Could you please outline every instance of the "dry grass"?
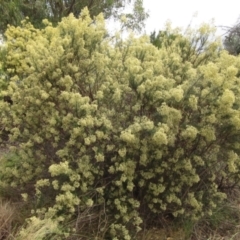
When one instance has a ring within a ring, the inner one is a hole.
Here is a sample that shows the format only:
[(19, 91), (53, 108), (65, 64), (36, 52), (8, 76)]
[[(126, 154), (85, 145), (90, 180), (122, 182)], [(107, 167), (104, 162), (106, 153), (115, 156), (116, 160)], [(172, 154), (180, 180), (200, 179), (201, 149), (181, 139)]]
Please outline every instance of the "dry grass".
[(140, 233), (138, 237), (138, 240), (176, 240), (185, 240), (186, 238), (184, 231), (181, 229), (177, 230), (169, 229), (149, 229), (151, 230), (147, 230)]
[(1, 199), (0, 202), (0, 239), (2, 240), (6, 239), (10, 239), (13, 231), (13, 222), (15, 218), (16, 210), (14, 206), (9, 202), (3, 202)]
[[(15, 240), (32, 240), (53, 239), (59, 239), (58, 235), (59, 236), (61, 235), (61, 231), (59, 231), (58, 223), (50, 219), (45, 219), (41, 220), (36, 218), (32, 218), (26, 226), (27, 227), (22, 227), (15, 236), (14, 239)], [(56, 236), (57, 238), (54, 237)]]
[[(236, 196), (214, 211), (212, 216), (204, 219), (194, 224), (187, 221), (182, 222), (181, 226), (173, 221), (169, 224), (170, 225), (160, 229), (159, 228), (145, 229), (138, 234), (137, 240), (240, 240), (240, 206), (239, 202), (240, 198), (236, 195)], [(36, 224), (29, 225), (28, 228), (25, 228), (24, 234), (13, 234), (12, 224), (16, 213), (14, 207), (9, 203), (0, 202), (0, 220), (1, 224), (0, 233), (0, 240), (14, 240), (39, 239), (47, 232), (57, 233), (58, 231), (57, 226), (48, 222), (40, 222)], [(77, 231), (64, 239), (75, 240), (84, 240), (91, 239), (104, 240), (104, 229), (107, 230), (108, 220), (105, 214), (96, 213), (93, 208), (88, 211), (80, 214), (76, 220), (72, 222), (67, 226), (73, 228), (74, 226)], [(56, 238), (58, 236), (54, 234)]]
[(192, 230), (191, 239), (194, 240), (239, 240), (240, 238), (240, 190), (235, 190), (234, 196), (229, 196), (227, 202), (221, 206), (216, 209), (211, 217), (206, 218), (199, 222), (195, 224)]
[[(200, 221), (195, 223), (185, 220), (180, 224), (173, 221), (161, 228), (144, 229), (143, 231), (139, 233), (136, 239), (139, 240), (240, 240), (240, 190), (237, 190), (224, 204), (216, 209), (211, 217), (204, 218)], [(63, 239), (76, 240), (86, 240), (90, 239), (103, 240), (105, 239), (105, 233), (109, 224), (109, 220), (103, 211), (102, 213), (95, 211), (98, 210), (90, 207), (88, 211), (79, 213), (77, 219), (70, 223), (65, 227), (75, 228), (76, 232)], [(15, 240), (37, 239), (42, 240), (41, 236), (43, 236), (46, 231), (54, 233), (51, 239), (60, 239), (64, 236), (57, 236), (58, 229), (54, 224), (50, 224), (50, 222), (38, 222), (40, 223), (30, 225), (25, 229), (24, 234), (15, 234), (15, 237), (9, 238), (2, 238), (2, 234), (0, 239)], [(2, 224), (1, 233), (9, 236), (11, 232), (11, 225), (15, 209), (8, 203), (1, 203), (1, 222), (3, 218), (7, 222)]]
[(226, 202), (220, 206), (219, 205), (213, 213), (212, 216), (206, 217), (195, 223), (187, 220), (183, 220), (181, 224), (177, 223), (173, 221), (168, 223), (170, 224), (161, 229), (154, 228), (149, 230), (145, 230), (140, 233), (137, 240), (239, 240), (240, 238), (240, 189), (236, 189), (228, 194), (228, 198)]
[[(210, 217), (206, 217), (195, 223), (192, 222), (185, 219), (177, 223), (173, 220), (166, 222), (162, 228), (143, 229), (143, 231), (139, 233), (136, 239), (139, 240), (240, 240), (240, 189), (237, 189), (230, 194), (226, 202), (217, 208)], [(24, 227), (25, 219), (27, 217), (24, 213), (29, 206), (23, 206), (15, 207), (9, 202), (0, 201), (0, 240), (16, 240), (37, 239), (42, 240), (41, 236), (45, 235), (46, 232), (52, 233), (51, 239), (62, 239), (62, 235), (57, 234), (61, 232), (57, 225), (53, 224), (50, 220), (46, 221), (34, 222), (37, 224), (32, 224)], [(66, 228), (75, 228), (76, 232), (63, 239), (74, 240), (86, 240), (91, 239), (102, 240), (106, 239), (105, 234), (109, 225), (110, 220), (106, 214), (104, 209), (99, 210), (98, 205), (76, 215), (78, 216), (70, 223), (66, 223)], [(19, 233), (24, 229), (24, 234)], [(19, 229), (18, 233), (16, 233), (16, 229)]]

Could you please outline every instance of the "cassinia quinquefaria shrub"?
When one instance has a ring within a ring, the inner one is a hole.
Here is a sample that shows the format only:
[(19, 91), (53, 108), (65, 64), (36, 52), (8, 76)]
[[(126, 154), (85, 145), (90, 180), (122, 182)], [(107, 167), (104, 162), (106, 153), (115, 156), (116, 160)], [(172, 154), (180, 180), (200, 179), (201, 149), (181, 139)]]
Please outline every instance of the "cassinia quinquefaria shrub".
[(21, 27), (9, 27), (6, 34), (7, 39), (6, 44), (7, 58), (5, 63), (10, 78), (7, 90), (0, 94), (12, 96), (13, 104), (1, 103), (2, 122), (10, 132), (10, 141), (17, 143), (14, 161), (10, 158), (5, 160), (5, 164), (1, 174), (1, 187), (10, 184), (31, 196), (33, 187), (39, 200), (37, 213), (53, 216), (60, 222), (72, 218), (79, 211), (95, 206), (105, 211), (110, 220), (109, 234), (116, 239), (130, 239), (139, 228), (143, 219), (147, 216), (170, 213), (174, 216), (185, 216), (194, 219), (210, 213), (219, 201), (224, 200), (223, 188), (239, 182), (240, 126), (240, 98), (239, 59), (220, 50), (217, 42), (208, 42), (209, 27), (204, 25), (194, 34), (190, 32), (185, 36), (177, 34), (171, 40), (166, 33), (160, 49), (152, 45), (147, 37), (135, 38), (131, 36), (125, 42), (117, 37), (112, 40), (107, 39), (103, 16), (98, 16), (93, 22), (85, 9), (78, 20), (71, 15), (54, 27), (46, 21), (46, 27), (41, 30), (36, 29), (26, 20)]

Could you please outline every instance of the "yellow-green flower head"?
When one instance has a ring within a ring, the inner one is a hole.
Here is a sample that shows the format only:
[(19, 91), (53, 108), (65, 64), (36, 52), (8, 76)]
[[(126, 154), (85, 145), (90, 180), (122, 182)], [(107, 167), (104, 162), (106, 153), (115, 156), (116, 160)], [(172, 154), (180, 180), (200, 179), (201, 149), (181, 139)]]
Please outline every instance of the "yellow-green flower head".
[(170, 90), (170, 91), (171, 96), (176, 100), (174, 101), (180, 102), (182, 100), (184, 92), (183, 89), (179, 88), (174, 88)]
[(152, 139), (155, 144), (160, 146), (163, 145), (167, 145), (168, 141), (167, 136), (162, 128), (161, 128), (157, 130), (154, 134)]
[(131, 144), (136, 142), (137, 140), (135, 136), (134, 137), (134, 133), (133, 135), (130, 131), (123, 131), (120, 136), (120, 139), (126, 142), (127, 143), (131, 143)]
[(230, 107), (232, 106), (235, 101), (235, 96), (233, 92), (231, 90), (227, 89), (226, 89), (220, 99), (220, 103), (224, 105), (226, 105)]
[(125, 157), (126, 155), (126, 153), (127, 151), (125, 147), (120, 149), (119, 150), (118, 152), (121, 157)]
[(196, 137), (198, 133), (198, 131), (195, 127), (191, 126), (187, 126), (187, 128), (180, 134), (184, 137), (183, 138), (187, 139), (188, 138), (192, 140), (194, 140)]
[(194, 95), (190, 95), (189, 100), (188, 98), (189, 104), (189, 105), (193, 110), (197, 110), (198, 106), (198, 97), (197, 97)]

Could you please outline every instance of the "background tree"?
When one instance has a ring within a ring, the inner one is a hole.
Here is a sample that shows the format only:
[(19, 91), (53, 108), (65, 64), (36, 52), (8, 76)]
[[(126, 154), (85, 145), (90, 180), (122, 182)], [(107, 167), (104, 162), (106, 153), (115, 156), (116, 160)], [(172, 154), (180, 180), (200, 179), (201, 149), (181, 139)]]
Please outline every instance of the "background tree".
[(64, 17), (68, 16), (72, 12), (76, 18), (84, 7), (88, 7), (91, 17), (95, 16), (102, 12), (104, 13), (104, 17), (107, 18), (113, 17), (115, 19), (119, 17), (124, 9), (131, 4), (133, 4), (133, 12), (126, 14), (128, 20), (128, 25), (135, 29), (140, 29), (143, 25), (144, 21), (148, 15), (144, 10), (142, 0), (107, 0), (103, 1), (95, 0), (16, 0), (6, 1), (0, 0), (0, 13), (2, 17), (0, 25), (0, 32), (2, 33), (7, 29), (8, 24), (16, 26), (20, 25), (20, 23), (25, 17), (29, 17), (30, 20), (35, 27), (39, 28), (43, 27), (42, 20), (46, 18), (55, 25)]
[(238, 19), (237, 23), (232, 27), (225, 27), (226, 33), (226, 35), (223, 43), (225, 48), (230, 54), (234, 55), (238, 55), (240, 52), (240, 19)]

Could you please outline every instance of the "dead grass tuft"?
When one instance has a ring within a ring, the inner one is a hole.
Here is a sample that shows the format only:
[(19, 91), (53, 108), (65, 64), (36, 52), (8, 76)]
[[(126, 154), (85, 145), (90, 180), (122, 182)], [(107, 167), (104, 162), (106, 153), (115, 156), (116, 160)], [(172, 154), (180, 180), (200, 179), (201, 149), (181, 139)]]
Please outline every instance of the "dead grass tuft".
[(0, 238), (1, 240), (10, 239), (10, 237), (12, 233), (12, 225), (15, 218), (15, 207), (9, 202), (3, 202), (1, 199), (0, 201)]

